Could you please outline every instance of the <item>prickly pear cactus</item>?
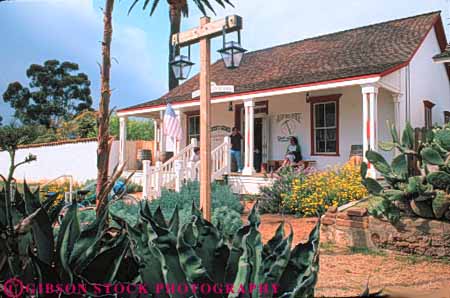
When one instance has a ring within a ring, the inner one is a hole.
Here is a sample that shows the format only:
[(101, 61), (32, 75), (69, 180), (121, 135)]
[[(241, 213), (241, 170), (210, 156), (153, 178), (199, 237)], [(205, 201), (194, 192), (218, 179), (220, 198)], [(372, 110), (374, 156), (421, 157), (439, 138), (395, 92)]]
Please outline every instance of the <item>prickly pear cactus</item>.
[[(450, 126), (436, 127), (426, 132), (422, 140), (416, 140), (414, 130), (408, 122), (400, 140), (395, 127), (391, 125), (392, 142), (380, 143), (380, 149), (387, 151), (396, 150), (398, 154), (389, 165), (382, 155), (374, 151), (367, 151), (366, 158), (383, 177), (389, 187), (384, 188), (374, 179), (367, 177), (367, 164), (363, 164), (361, 171), (363, 182), (371, 195), (378, 198), (379, 203), (371, 210), (372, 214), (385, 217), (394, 221), (398, 219), (401, 212), (412, 213), (420, 217), (450, 220)], [(408, 167), (408, 160), (417, 160), (418, 175)]]

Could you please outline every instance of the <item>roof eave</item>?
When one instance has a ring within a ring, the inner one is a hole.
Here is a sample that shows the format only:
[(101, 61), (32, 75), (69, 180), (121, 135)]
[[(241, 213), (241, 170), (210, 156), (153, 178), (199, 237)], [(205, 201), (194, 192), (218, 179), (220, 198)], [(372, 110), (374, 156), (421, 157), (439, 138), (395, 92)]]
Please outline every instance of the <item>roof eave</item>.
[[(247, 98), (256, 98), (273, 96), (293, 93), (297, 93), (321, 90), (343, 87), (348, 87), (356, 85), (369, 84), (373, 84), (379, 82), (384, 73), (376, 73), (378, 74), (361, 75), (361, 76), (337, 79), (327, 81), (296, 85), (245, 92), (212, 97), (211, 100), (215, 103), (243, 100)], [(136, 116), (153, 112), (161, 111), (165, 109), (166, 105), (157, 105), (155, 106), (147, 106), (130, 109), (123, 109), (117, 112), (117, 116)], [(172, 106), (178, 108), (195, 106), (199, 106), (199, 100), (198, 99), (193, 99), (172, 103)]]

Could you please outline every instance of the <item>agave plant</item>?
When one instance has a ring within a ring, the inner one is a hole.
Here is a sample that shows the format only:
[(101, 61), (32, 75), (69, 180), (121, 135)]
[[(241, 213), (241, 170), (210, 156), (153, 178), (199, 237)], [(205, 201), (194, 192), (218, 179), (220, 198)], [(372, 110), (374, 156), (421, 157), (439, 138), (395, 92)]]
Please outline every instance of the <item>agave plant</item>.
[[(38, 190), (32, 193), (26, 185), (23, 197), (17, 193), (12, 206), (0, 205), (0, 236), (0, 286), (9, 278), (15, 277), (26, 283), (55, 284), (85, 284), (86, 292), (76, 297), (96, 297), (104, 293), (105, 284), (144, 284), (151, 295), (159, 297), (205, 297), (191, 286), (196, 284), (210, 286), (227, 285), (225, 290), (208, 293), (207, 297), (259, 297), (262, 290), (265, 297), (313, 297), (319, 268), (319, 223), (312, 231), (307, 242), (296, 246), (291, 250), (293, 235), (292, 228), (289, 235), (284, 235), (284, 223), (279, 226), (274, 236), (267, 244), (263, 244), (258, 229), (260, 222), (256, 207), (250, 212), (248, 224), (240, 228), (230, 242), (224, 232), (203, 218), (200, 212), (193, 203), (191, 220), (181, 225), (177, 207), (167, 222), (160, 208), (151, 213), (148, 202), (140, 203), (137, 221), (133, 224), (120, 217), (111, 209), (85, 227), (80, 226), (78, 215), (78, 205), (75, 201), (68, 209), (60, 226), (55, 222), (59, 212), (50, 209), (54, 198), (50, 198), (41, 203)], [(190, 285), (187, 294), (160, 287), (166, 285)], [(256, 285), (263, 285), (262, 289)]]
[[(106, 213), (82, 230), (78, 221), (77, 211), (78, 205), (75, 201), (68, 209), (61, 224), (56, 229), (59, 212), (63, 206), (54, 204), (57, 194), (48, 198), (41, 203), (39, 196), (39, 189), (32, 193), (25, 182), (23, 196), (17, 192), (12, 205), (8, 206), (4, 204), (4, 198), (0, 196), (0, 234), (2, 238), (0, 242), (0, 284), (11, 278), (17, 278), (25, 284), (64, 284), (85, 283), (89, 285), (88, 292), (93, 297), (95, 293), (92, 283), (117, 281), (119, 277), (119, 267), (127, 264), (123, 259), (129, 248), (129, 241), (127, 236), (118, 229), (108, 228)], [(128, 269), (121, 271), (133, 272)], [(137, 264), (134, 272), (137, 274)]]
[[(389, 164), (382, 155), (374, 151), (368, 151), (366, 155), (368, 160), (383, 177), (390, 187), (385, 189), (375, 180), (366, 176), (367, 170), (367, 164), (363, 164), (361, 172), (365, 186), (372, 195), (379, 198), (381, 203), (371, 211), (376, 215), (383, 215), (393, 220), (397, 220), (401, 211), (411, 213), (421, 217), (438, 219), (445, 218), (450, 221), (450, 127), (435, 128), (426, 132), (421, 140), (417, 140), (413, 129), (408, 122), (400, 140), (395, 127), (391, 127), (392, 142), (380, 143), (380, 148), (387, 151), (395, 149), (400, 153)], [(417, 160), (416, 169), (408, 167), (408, 160)]]
[[(299, 244), (291, 251), (293, 235), (292, 231), (286, 238), (284, 234), (284, 223), (279, 226), (274, 237), (263, 246), (258, 228), (260, 222), (256, 207), (253, 208), (248, 218), (248, 224), (240, 228), (228, 245), (220, 230), (202, 217), (201, 213), (193, 204), (192, 209), (192, 221), (180, 226), (177, 207), (170, 220), (166, 221), (159, 207), (153, 215), (145, 202), (140, 211), (140, 222), (134, 227), (127, 226), (133, 254), (140, 261), (139, 278), (153, 290), (152, 294), (164, 297), (187, 297), (178, 293), (157, 292), (157, 284), (207, 284), (211, 286), (228, 284), (234, 292), (209, 293), (207, 297), (261, 297), (261, 293), (257, 291), (243, 293), (239, 291), (241, 286), (262, 285), (266, 287), (265, 297), (313, 297), (319, 266), (319, 225), (312, 231), (307, 243)], [(190, 287), (188, 296), (197, 297), (205, 296)]]

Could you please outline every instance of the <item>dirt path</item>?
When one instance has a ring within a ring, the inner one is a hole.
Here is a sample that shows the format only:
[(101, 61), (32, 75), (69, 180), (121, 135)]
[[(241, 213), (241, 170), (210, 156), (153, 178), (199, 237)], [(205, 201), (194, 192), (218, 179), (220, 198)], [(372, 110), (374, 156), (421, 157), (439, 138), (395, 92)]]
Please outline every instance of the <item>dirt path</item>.
[(332, 252), (332, 251), (321, 249), (319, 280), (316, 290), (316, 297), (352, 296), (361, 294), (369, 277), (369, 285), (371, 292), (379, 290), (386, 287), (390, 288), (405, 287), (418, 290), (425, 293), (440, 289), (447, 289), (450, 297), (450, 262), (439, 262), (424, 258), (406, 256), (402, 256), (392, 253), (383, 253), (377, 252), (378, 256), (373, 252), (368, 251), (364, 253)]
[[(322, 245), (320, 260), (320, 267), (319, 280), (316, 291), (316, 297), (354, 296), (361, 294), (365, 287), (368, 277), (371, 292), (387, 287), (408, 287), (427, 292), (439, 289), (450, 289), (450, 260), (444, 261), (435, 261), (421, 257), (404, 256), (392, 252), (363, 250), (348, 250), (338, 249), (328, 245)], [(286, 222), (291, 224), (294, 230), (294, 244), (306, 240), (317, 219), (296, 218), (287, 214), (284, 218)], [(261, 218), (260, 230), (264, 242), (268, 241), (273, 235), (279, 224), (283, 219), (280, 215), (264, 214)], [(242, 219), (246, 221), (246, 214)], [(285, 231), (288, 232), (288, 224)]]

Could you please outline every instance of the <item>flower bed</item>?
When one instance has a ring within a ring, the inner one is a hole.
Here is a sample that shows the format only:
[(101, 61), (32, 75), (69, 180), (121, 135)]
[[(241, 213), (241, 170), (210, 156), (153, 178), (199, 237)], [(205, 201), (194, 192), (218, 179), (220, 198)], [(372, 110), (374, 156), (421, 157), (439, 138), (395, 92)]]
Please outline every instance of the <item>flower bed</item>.
[(291, 213), (301, 216), (315, 216), (318, 214), (323, 214), (329, 207), (333, 206), (337, 207), (352, 201), (362, 198), (367, 195), (367, 191), (361, 183), (360, 168), (350, 163), (348, 163), (341, 167), (309, 174), (303, 178), (293, 179), (292, 188), (290, 192), (284, 194), (282, 202), (284, 209)]

